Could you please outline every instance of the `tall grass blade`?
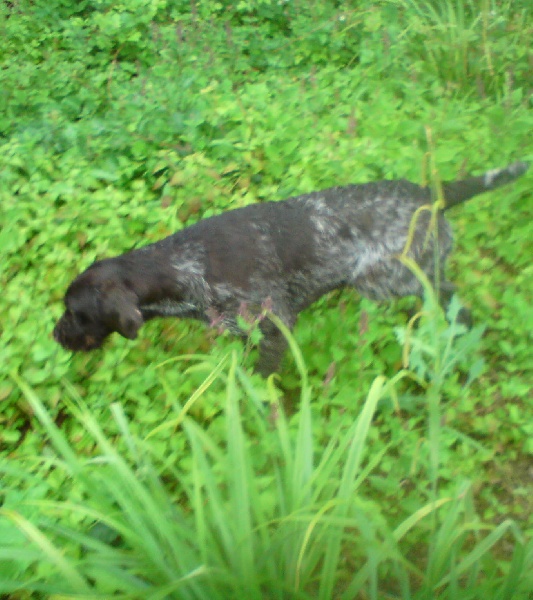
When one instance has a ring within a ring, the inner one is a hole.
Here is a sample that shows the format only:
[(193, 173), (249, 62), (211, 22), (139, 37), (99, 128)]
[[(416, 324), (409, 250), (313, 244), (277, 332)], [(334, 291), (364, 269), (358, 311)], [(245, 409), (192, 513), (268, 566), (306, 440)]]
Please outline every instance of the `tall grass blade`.
[(74, 591), (87, 593), (91, 591), (91, 587), (87, 581), (78, 572), (75, 565), (63, 556), (63, 552), (52, 544), (52, 542), (35, 526), (21, 515), (12, 510), (0, 509), (0, 513), (6, 516), (14, 522), (20, 529), (37, 547), (41, 549), (45, 558), (54, 565), (65, 579), (68, 586)]
[(148, 434), (147, 439), (148, 439), (168, 429), (177, 429), (181, 424), (185, 416), (198, 399), (200, 398), (219, 377), (223, 370), (227, 362), (227, 356), (225, 356), (208, 375), (202, 384), (198, 387), (185, 404), (181, 410), (177, 418), (167, 421), (154, 429)]
[[(336, 514), (341, 517), (347, 515), (351, 512), (355, 498), (355, 490), (354, 485), (361, 465), (366, 439), (375, 410), (380, 399), (385, 381), (385, 377), (379, 377), (374, 380), (360, 415), (351, 433), (351, 442), (343, 469), (338, 492), (336, 496), (339, 501), (339, 506)], [(334, 592), (336, 568), (339, 563), (343, 533), (343, 529), (339, 528), (328, 537), (324, 553), (324, 560), (320, 582), (319, 593), (319, 598), (325, 600), (332, 597)]]

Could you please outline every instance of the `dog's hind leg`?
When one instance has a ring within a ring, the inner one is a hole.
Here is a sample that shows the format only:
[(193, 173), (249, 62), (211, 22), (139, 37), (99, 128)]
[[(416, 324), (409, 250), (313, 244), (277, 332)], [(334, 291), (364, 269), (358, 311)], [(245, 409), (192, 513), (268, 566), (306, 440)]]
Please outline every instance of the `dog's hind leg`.
[[(456, 290), (456, 286), (449, 281), (445, 280), (440, 282), (439, 291), (439, 302), (446, 315), (451, 300)], [(468, 328), (472, 327), (472, 319), (470, 311), (464, 307), (458, 312), (457, 321)]]

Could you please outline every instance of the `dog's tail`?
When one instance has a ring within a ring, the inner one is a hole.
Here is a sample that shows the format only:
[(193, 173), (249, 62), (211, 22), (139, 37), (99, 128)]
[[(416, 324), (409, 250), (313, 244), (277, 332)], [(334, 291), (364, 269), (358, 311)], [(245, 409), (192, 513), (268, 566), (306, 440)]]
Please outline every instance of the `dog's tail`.
[(463, 180), (443, 183), (442, 188), (445, 201), (445, 206), (444, 211), (469, 199), (474, 196), (497, 188), (513, 181), (523, 175), (527, 170), (529, 166), (527, 162), (516, 162), (504, 168), (491, 170), (480, 176), (472, 177)]

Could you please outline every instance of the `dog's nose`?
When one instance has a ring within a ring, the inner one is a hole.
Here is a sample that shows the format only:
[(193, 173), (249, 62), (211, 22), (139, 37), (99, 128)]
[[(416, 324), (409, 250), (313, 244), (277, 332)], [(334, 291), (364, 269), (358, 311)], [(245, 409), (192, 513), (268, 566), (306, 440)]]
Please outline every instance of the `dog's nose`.
[(63, 318), (62, 316), (56, 324), (52, 333), (54, 340), (58, 343), (64, 348), (69, 349), (69, 337), (66, 333), (65, 328), (64, 316)]
[(84, 343), (84, 350), (89, 350), (96, 349), (101, 346), (100, 345), (96, 339), (96, 338), (90, 335), (85, 335), (83, 345)]

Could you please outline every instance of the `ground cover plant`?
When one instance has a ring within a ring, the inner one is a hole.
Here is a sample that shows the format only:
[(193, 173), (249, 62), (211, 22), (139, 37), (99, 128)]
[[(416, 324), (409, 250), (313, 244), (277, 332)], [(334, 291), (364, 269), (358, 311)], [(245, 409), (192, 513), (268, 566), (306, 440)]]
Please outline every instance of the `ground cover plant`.
[(2, 324), (0, 374), (0, 593), (9, 598), (51, 597), (306, 598), (526, 598), (531, 588), (531, 330), (531, 173), (510, 187), (471, 201), (449, 215), (458, 237), (450, 268), (477, 325), (470, 333), (461, 330), (450, 313), (447, 325), (428, 299), (416, 331), (409, 326), (408, 300), (381, 307), (347, 292), (331, 295), (303, 314), (295, 331), (295, 345), (276, 384), (251, 374), (253, 350), (194, 323), (170, 321), (150, 322), (135, 343), (113, 338), (104, 351), (70, 357), (50, 337), (67, 283), (94, 260), (151, 242), (201, 218), (231, 208), (341, 184), (386, 178), (434, 181), (505, 165), (517, 159), (531, 160), (531, 9), (526, 1), (244, 2), (138, 0), (66, 2), (21, 0), (0, 5), (1, 70), (0, 157)]

